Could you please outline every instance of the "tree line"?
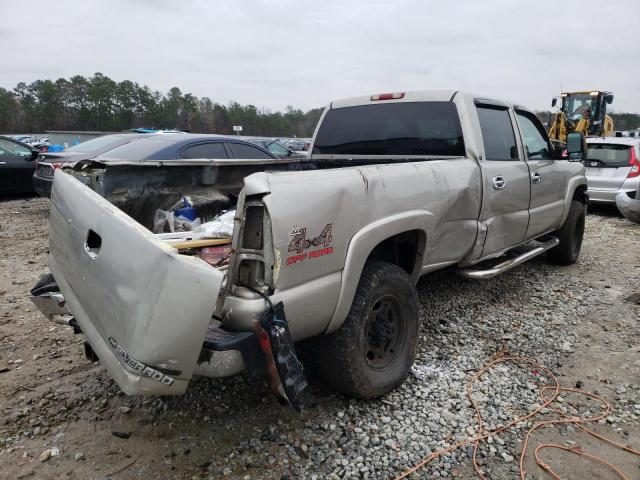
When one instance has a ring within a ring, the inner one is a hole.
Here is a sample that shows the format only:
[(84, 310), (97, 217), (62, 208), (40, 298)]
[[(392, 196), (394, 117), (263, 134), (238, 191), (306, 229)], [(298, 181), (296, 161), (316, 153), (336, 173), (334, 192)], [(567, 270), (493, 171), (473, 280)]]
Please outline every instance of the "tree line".
[[(62, 78), (55, 80), (37, 80), (29, 84), (21, 81), (12, 91), (0, 87), (0, 133), (43, 133), (47, 130), (120, 131), (136, 128), (178, 129), (202, 133), (233, 134), (233, 125), (243, 125), (243, 135), (269, 136), (306, 137), (311, 136), (322, 111), (320, 107), (304, 112), (289, 105), (284, 112), (275, 112), (233, 102), (227, 105), (218, 104), (208, 97), (199, 98), (189, 93), (184, 93), (177, 87), (173, 87), (166, 93), (151, 90), (148, 86), (127, 80), (118, 83), (102, 73), (96, 73), (90, 77), (77, 75), (68, 79)], [(631, 130), (640, 127), (640, 115), (631, 113), (611, 113), (615, 130)], [(536, 112), (543, 122), (548, 122), (551, 112)]]
[(177, 87), (171, 88), (167, 93), (151, 90), (148, 86), (127, 80), (118, 83), (102, 73), (96, 73), (90, 77), (77, 75), (68, 79), (62, 78), (55, 80), (37, 80), (29, 84), (21, 81), (12, 91), (0, 87), (0, 132), (13, 133), (43, 133), (47, 130), (120, 131), (136, 128), (176, 129), (204, 133), (233, 134), (233, 125), (243, 125), (243, 135), (303, 137), (311, 136), (321, 113), (321, 107), (305, 112), (288, 105), (285, 112), (276, 112), (234, 102), (224, 105), (215, 102), (209, 97), (197, 97), (189, 93), (184, 93)]

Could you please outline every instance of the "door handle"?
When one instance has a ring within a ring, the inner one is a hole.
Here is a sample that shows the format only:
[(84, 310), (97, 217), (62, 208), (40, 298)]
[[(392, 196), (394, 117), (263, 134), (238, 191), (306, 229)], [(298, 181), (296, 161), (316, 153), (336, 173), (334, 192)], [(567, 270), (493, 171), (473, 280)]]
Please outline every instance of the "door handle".
[(542, 182), (542, 178), (540, 174), (537, 172), (531, 174), (531, 183), (534, 184), (538, 184)]
[(0, 165), (6, 165), (6, 162), (2, 161), (0, 161)]
[(506, 185), (506, 182), (502, 176), (497, 176), (493, 178), (493, 185), (494, 189), (499, 190), (504, 189)]

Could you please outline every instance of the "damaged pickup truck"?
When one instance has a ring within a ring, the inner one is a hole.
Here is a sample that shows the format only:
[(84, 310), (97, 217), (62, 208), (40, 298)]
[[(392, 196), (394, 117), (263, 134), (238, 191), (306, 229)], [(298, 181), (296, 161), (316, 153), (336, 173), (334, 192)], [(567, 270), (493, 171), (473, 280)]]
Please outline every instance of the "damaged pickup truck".
[[(365, 96), (333, 102), (325, 110), (315, 131), (310, 158), (260, 162), (199, 160), (176, 164), (136, 165), (133, 177), (130, 164), (84, 164), (56, 172), (52, 192), (49, 265), (51, 272), (32, 289), (32, 300), (49, 319), (69, 325), (85, 336), (87, 357), (102, 362), (124, 392), (131, 394), (183, 394), (192, 375), (228, 376), (249, 368), (265, 369), (273, 389), (292, 404), (297, 404), (306, 385), (293, 342), (316, 336), (319, 371), (330, 385), (345, 394), (365, 399), (385, 394), (405, 380), (415, 356), (420, 324), (415, 286), (421, 275), (450, 266), (467, 278), (490, 278), (545, 252), (551, 262), (568, 265), (577, 261), (581, 247), (587, 202), (583, 160), (586, 148), (581, 133), (569, 134), (567, 159), (554, 149), (535, 114), (521, 106), (455, 91), (422, 91)], [(203, 199), (193, 205), (202, 217), (235, 207), (232, 239), (188, 239), (189, 231), (172, 239), (149, 231), (153, 211), (182, 195)], [(200, 248), (227, 243), (229, 255), (223, 265), (204, 261)]]

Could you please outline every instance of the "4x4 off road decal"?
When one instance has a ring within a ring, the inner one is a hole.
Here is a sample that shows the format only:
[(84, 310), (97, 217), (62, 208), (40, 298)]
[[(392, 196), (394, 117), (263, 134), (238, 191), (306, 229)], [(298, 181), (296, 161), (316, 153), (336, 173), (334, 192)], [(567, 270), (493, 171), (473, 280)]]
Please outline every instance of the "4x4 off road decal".
[(141, 375), (146, 376), (163, 384), (163, 385), (170, 386), (174, 383), (174, 379), (167, 375), (132, 358), (126, 350), (120, 345), (119, 345), (114, 337), (109, 337), (109, 342), (118, 355), (123, 359), (126, 365)]
[[(309, 258), (317, 258), (325, 255), (329, 255), (333, 253), (333, 247), (329, 246), (332, 240), (332, 224), (329, 222), (318, 236), (311, 239), (306, 238), (307, 227), (302, 228), (294, 227), (289, 235), (292, 237), (288, 248), (288, 252), (295, 252), (298, 254), (286, 258), (286, 265), (291, 265), (305, 260)], [(323, 248), (304, 253), (309, 248), (322, 246)]]

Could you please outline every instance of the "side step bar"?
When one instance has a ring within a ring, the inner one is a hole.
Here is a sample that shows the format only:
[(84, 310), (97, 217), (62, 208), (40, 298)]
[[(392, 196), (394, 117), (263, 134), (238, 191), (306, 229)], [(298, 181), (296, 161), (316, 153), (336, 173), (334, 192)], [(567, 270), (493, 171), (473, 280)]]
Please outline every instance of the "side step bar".
[(555, 237), (549, 237), (546, 241), (540, 245), (529, 250), (515, 257), (498, 264), (488, 269), (484, 269), (464, 268), (457, 270), (457, 273), (463, 277), (475, 279), (488, 279), (498, 275), (519, 265), (556, 246), (559, 244), (559, 239)]

